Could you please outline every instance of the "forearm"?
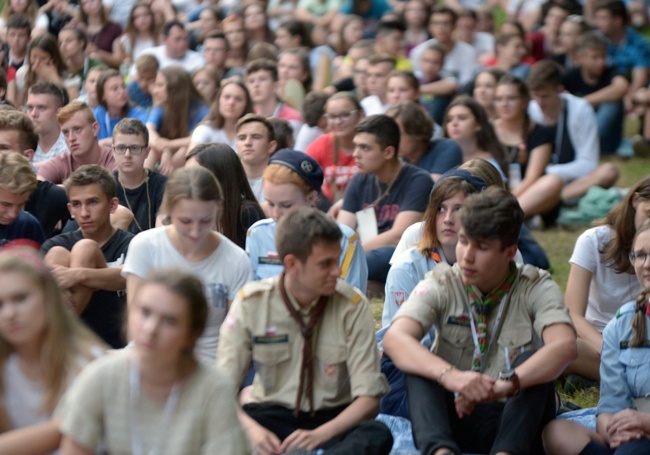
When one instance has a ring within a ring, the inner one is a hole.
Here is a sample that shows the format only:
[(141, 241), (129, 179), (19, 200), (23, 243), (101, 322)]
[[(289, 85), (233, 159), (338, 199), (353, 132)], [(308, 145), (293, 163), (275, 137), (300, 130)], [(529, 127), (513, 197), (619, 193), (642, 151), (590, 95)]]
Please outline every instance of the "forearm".
[(584, 97), (585, 100), (595, 107), (602, 103), (608, 102), (612, 102), (621, 101), (626, 92), (627, 85), (622, 85), (612, 84), (608, 86)]
[(554, 335), (551, 340), (544, 339), (545, 344), (527, 360), (521, 365), (516, 368), (517, 374), (519, 378), (521, 388), (525, 388), (555, 380), (577, 356), (577, 347), (574, 333), (570, 326), (563, 324), (556, 324), (546, 328), (543, 332), (552, 331)]
[(423, 94), (429, 94), (445, 96), (446, 95), (451, 95), (455, 94), (458, 88), (458, 82), (451, 80), (442, 80), (434, 82), (425, 84), (420, 86), (420, 92)]
[(45, 423), (22, 428), (0, 434), (0, 453), (5, 454), (36, 455), (42, 455), (50, 453), (56, 450), (59, 446), (61, 439), (58, 422), (52, 420)]
[(386, 247), (393, 247), (397, 246), (403, 232), (399, 232), (393, 228), (380, 234), (373, 238), (363, 243), (364, 251), (368, 252), (379, 248)]
[(79, 268), (80, 278), (79, 283), (91, 289), (99, 290), (116, 291), (126, 289), (126, 280), (121, 275), (121, 267), (110, 267), (98, 269), (92, 268)]
[(379, 399), (374, 397), (359, 396), (349, 405), (335, 418), (322, 425), (318, 429), (326, 434), (329, 440), (333, 439), (340, 435), (345, 433), (353, 427), (373, 418), (376, 416), (379, 410)]
[(433, 354), (415, 338), (411, 336), (395, 330), (391, 327), (386, 334), (383, 341), (383, 351), (388, 354), (396, 366), (405, 373), (417, 375), (433, 380), (437, 380), (440, 374), (451, 365), (443, 359)]
[(186, 147), (190, 145), (191, 136), (169, 140), (168, 146), (173, 149), (178, 149), (182, 147)]
[(586, 320), (583, 316), (571, 314), (579, 338), (586, 342), (590, 347), (600, 354), (602, 350), (603, 339), (602, 334), (595, 329), (593, 325)]

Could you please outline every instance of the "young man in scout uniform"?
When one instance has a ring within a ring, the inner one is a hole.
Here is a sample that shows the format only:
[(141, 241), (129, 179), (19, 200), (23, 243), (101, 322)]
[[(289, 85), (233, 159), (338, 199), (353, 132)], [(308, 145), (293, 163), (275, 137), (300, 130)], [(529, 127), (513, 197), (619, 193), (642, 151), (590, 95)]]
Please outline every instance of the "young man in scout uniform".
[[(446, 455), (466, 452), (498, 454), (543, 454), (541, 432), (545, 424), (555, 417), (555, 398), (553, 382), (577, 354), (575, 332), (560, 290), (547, 272), (527, 265), (519, 267), (514, 262), (523, 213), (515, 197), (503, 189), (493, 187), (466, 199), (460, 215), (461, 228), (456, 250), (458, 261), (453, 267), (441, 263), (415, 288), (407, 302), (400, 308), (384, 338), (383, 349), (406, 375), (406, 384), (415, 441), (422, 454)], [(431, 352), (418, 342), (432, 326), (436, 326), (436, 340)]]
[(334, 221), (315, 209), (299, 208), (284, 216), (277, 227), (276, 246), (285, 269), (279, 276), (247, 284), (236, 298), (222, 327), (216, 364), (240, 384), (253, 359), (256, 370), (250, 402), (243, 407), (240, 418), (257, 454), (308, 453), (318, 448), (325, 448), (328, 454), (388, 454), (393, 446), (390, 431), (381, 423), (371, 420), (378, 413), (379, 397), (388, 391), (387, 383), (379, 368), (379, 359), (374, 340), (372, 319), (368, 302), (360, 292), (339, 279), (340, 271), (339, 263), (341, 231)]

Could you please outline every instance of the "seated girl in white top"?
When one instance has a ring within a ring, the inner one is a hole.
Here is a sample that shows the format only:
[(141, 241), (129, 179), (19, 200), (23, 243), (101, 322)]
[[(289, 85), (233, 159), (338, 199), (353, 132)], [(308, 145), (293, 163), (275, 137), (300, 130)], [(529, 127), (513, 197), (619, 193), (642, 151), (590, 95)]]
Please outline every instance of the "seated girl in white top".
[(144, 277), (154, 269), (172, 265), (193, 273), (203, 281), (209, 305), (209, 313), (206, 327), (196, 344), (196, 350), (200, 359), (214, 364), (220, 327), (225, 318), (229, 305), (243, 285), (252, 279), (252, 270), (247, 254), (232, 241), (215, 230), (219, 223), (223, 198), (221, 187), (213, 174), (203, 167), (180, 168), (171, 175), (166, 185), (161, 212), (166, 213), (170, 221), (169, 225), (141, 232), (131, 242), (122, 273), (127, 279), (127, 302), (130, 307)]
[(199, 363), (193, 353), (195, 343), (202, 333), (208, 318), (209, 310), (201, 281), (193, 275), (177, 269), (155, 271), (136, 291), (129, 306), (128, 330), (134, 343), (132, 349), (121, 350), (93, 363), (82, 373), (69, 392), (57, 413), (61, 415), (63, 439), (61, 449), (62, 455), (93, 455), (100, 444), (112, 455), (175, 454), (222, 454), (242, 455), (248, 453), (248, 443), (237, 419), (234, 384), (213, 367)]
[(0, 386), (0, 453), (23, 454), (53, 452), (59, 445), (60, 435), (57, 423), (50, 418), (61, 397), (76, 376), (86, 364), (104, 352), (104, 344), (82, 324), (64, 304), (64, 298), (52, 275), (39, 257), (37, 251), (26, 247), (14, 247), (0, 251), (0, 364), (2, 371)]
[(231, 148), (236, 149), (236, 130), (235, 126), (238, 120), (245, 115), (253, 112), (253, 104), (248, 89), (244, 83), (235, 79), (230, 79), (223, 82), (212, 105), (209, 113), (204, 122), (198, 125), (192, 134), (190, 144), (188, 150), (192, 150), (196, 145), (207, 143), (224, 143), (230, 146)]
[(646, 177), (630, 189), (623, 201), (612, 209), (601, 225), (587, 230), (578, 238), (570, 260), (571, 266), (565, 296), (565, 302), (571, 313), (578, 335), (578, 359), (568, 367), (567, 372), (574, 373), (592, 380), (599, 380), (600, 356), (603, 342), (602, 331), (621, 306), (637, 296), (641, 288), (627, 256), (632, 247), (632, 241), (637, 230), (650, 215), (650, 177)]

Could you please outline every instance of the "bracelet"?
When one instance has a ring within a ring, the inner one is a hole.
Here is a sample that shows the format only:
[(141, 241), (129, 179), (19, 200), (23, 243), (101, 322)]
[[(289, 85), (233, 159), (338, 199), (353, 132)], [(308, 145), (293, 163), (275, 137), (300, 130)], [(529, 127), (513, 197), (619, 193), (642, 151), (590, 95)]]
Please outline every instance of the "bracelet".
[(450, 365), (445, 368), (442, 371), (439, 375), (437, 379), (437, 383), (441, 385), (442, 385), (441, 382), (444, 375), (454, 369), (455, 369), (455, 366), (454, 365)]

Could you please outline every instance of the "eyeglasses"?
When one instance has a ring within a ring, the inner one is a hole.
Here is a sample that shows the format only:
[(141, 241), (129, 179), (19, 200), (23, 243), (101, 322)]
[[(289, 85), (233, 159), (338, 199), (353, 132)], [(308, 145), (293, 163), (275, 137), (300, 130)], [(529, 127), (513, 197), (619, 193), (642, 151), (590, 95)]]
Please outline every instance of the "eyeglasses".
[(646, 260), (650, 254), (649, 254), (645, 252), (637, 252), (639, 253), (630, 252), (629, 255), (630, 262), (633, 264), (637, 263), (645, 264)]
[(352, 110), (352, 111), (340, 113), (341, 114), (324, 114), (324, 118), (329, 121), (333, 122), (339, 120), (345, 122), (349, 121), (352, 116), (357, 114), (358, 110)]
[(132, 155), (139, 155), (148, 147), (143, 145), (118, 145), (112, 147), (114, 152), (119, 155), (125, 155), (128, 150)]

